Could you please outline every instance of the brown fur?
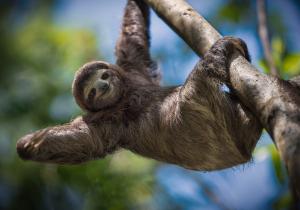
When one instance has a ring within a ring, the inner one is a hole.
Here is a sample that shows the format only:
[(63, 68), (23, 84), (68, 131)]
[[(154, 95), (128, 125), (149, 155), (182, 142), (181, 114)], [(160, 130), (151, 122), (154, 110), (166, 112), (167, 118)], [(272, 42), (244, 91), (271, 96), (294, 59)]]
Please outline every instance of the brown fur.
[[(173, 87), (159, 87), (159, 74), (155, 64), (151, 59), (149, 52), (149, 42), (148, 27), (149, 23), (148, 8), (141, 0), (128, 0), (125, 12), (121, 35), (116, 48), (117, 66), (101, 62), (93, 62), (86, 65), (76, 74), (73, 85), (73, 94), (78, 104), (86, 111), (86, 115), (79, 117), (69, 124), (44, 129), (25, 136), (18, 141), (17, 148), (19, 155), (24, 159), (47, 162), (74, 164), (97, 158), (101, 158), (121, 148), (125, 148), (141, 155), (162, 161), (177, 164), (187, 168), (201, 170), (214, 170), (234, 166), (248, 161), (261, 132), (255, 119), (246, 120), (242, 112), (248, 110), (241, 106), (232, 94), (222, 92), (220, 80), (229, 84), (227, 73), (229, 57), (238, 50), (248, 58), (248, 52), (246, 46), (241, 40), (229, 37), (219, 40), (198, 64), (191, 73), (183, 86)], [(109, 99), (107, 106), (97, 110), (91, 108), (89, 103), (83, 99), (82, 94), (83, 87), (89, 80), (89, 76), (100, 68), (106, 68), (117, 73), (114, 75), (119, 78), (119, 83), (114, 84), (122, 89), (118, 94), (118, 98)]]

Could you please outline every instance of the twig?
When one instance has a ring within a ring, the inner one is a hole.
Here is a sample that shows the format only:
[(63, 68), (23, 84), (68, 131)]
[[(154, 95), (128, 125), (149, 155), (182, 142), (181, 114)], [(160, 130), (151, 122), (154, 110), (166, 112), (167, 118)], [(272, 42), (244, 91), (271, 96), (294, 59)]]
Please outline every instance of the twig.
[(275, 65), (275, 63), (272, 56), (270, 44), (268, 29), (267, 23), (266, 10), (265, 0), (257, 0), (257, 8), (258, 24), (258, 28), (260, 40), (263, 47), (263, 52), (268, 66), (270, 70), (270, 74), (273, 76), (279, 77), (279, 72)]

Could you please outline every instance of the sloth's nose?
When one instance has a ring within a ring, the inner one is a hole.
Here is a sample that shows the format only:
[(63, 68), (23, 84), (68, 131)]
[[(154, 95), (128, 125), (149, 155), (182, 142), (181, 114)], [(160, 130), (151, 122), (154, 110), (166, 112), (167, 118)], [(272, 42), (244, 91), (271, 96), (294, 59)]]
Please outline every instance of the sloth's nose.
[(107, 90), (109, 87), (109, 85), (107, 81), (100, 80), (99, 82), (98, 80), (97, 86), (98, 90), (103, 91)]

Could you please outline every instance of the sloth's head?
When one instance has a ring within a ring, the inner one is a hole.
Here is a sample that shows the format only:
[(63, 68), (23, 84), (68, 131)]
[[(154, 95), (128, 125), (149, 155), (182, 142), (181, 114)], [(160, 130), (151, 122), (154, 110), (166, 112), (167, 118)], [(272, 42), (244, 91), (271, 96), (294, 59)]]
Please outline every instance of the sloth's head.
[(86, 64), (82, 67), (76, 72), (72, 87), (73, 94), (77, 103), (82, 109), (87, 111), (96, 112), (102, 109), (112, 106), (120, 100), (123, 94), (125, 88), (124, 83), (123, 71), (118, 66), (112, 65), (108, 63), (100, 61), (95, 61)]

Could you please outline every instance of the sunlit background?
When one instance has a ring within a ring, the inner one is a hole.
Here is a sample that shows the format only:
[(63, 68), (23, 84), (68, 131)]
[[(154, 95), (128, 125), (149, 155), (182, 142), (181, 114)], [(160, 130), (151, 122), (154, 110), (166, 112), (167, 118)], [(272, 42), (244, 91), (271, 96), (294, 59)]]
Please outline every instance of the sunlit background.
[[(15, 146), (17, 139), (28, 132), (48, 126), (67, 122), (81, 113), (71, 94), (71, 84), (74, 73), (82, 64), (92, 60), (106, 60), (114, 63), (114, 47), (119, 31), (125, 0), (43, 0), (0, 0), (0, 143), (0, 209), (7, 210), (136, 210), (202, 210), (253, 210), (286, 209), (292, 204), (286, 174), (275, 148), (267, 134), (263, 135), (257, 147), (252, 162), (234, 168), (215, 172), (197, 172), (143, 158), (126, 151), (121, 151), (104, 159), (77, 166), (62, 166), (21, 161), (17, 156)], [(262, 49), (257, 35), (256, 10), (255, 1), (234, 0), (191, 0), (190, 3), (203, 15), (224, 35), (234, 35), (243, 38), (249, 47), (253, 62), (261, 71), (268, 71), (264, 63)], [(298, 0), (273, 0), (268, 2), (268, 16), (273, 56), (282, 78), (288, 78), (300, 73), (300, 4)], [(163, 73), (163, 85), (182, 84), (199, 58), (153, 12), (151, 20), (152, 52)]]

